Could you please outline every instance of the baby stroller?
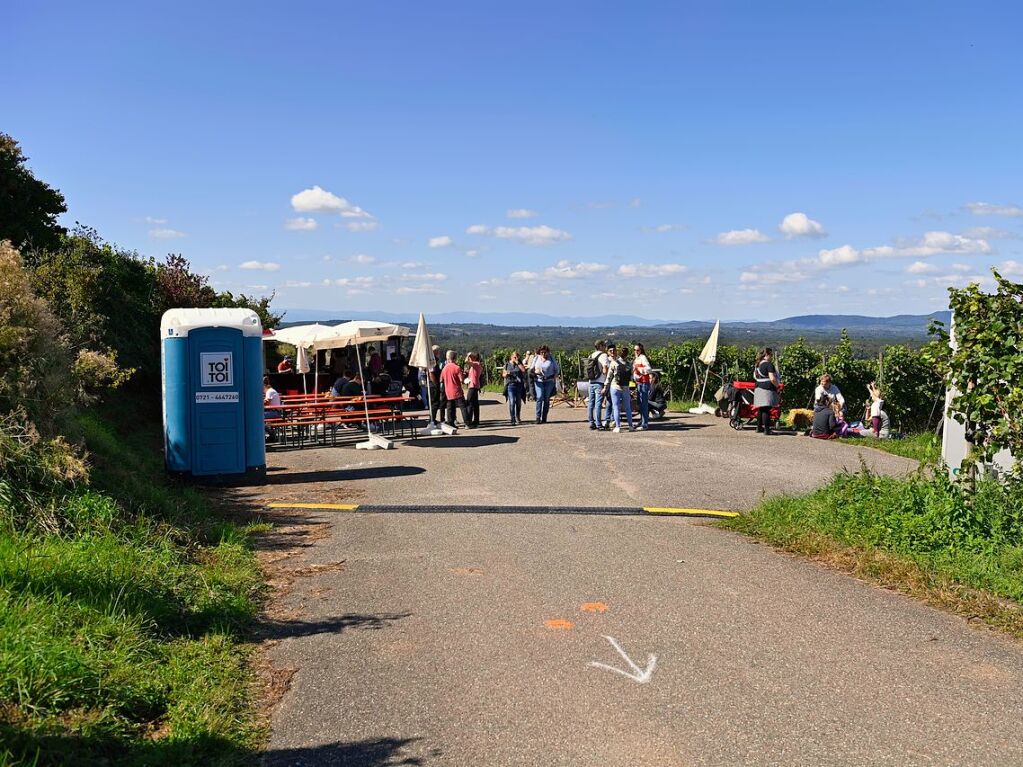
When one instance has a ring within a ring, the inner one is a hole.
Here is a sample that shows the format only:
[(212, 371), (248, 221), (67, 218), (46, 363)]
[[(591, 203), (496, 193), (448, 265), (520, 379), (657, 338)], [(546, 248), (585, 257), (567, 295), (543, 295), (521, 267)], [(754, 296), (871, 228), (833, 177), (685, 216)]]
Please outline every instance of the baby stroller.
[[(755, 382), (749, 381), (733, 381), (725, 386), (726, 393), (728, 397), (728, 411), (729, 425), (736, 430), (741, 430), (746, 426), (753, 425), (757, 419), (757, 412), (753, 406)], [(776, 424), (781, 416), (781, 403), (777, 407), (772, 407), (770, 413), (772, 424)], [(781, 384), (779, 391), (783, 389)]]

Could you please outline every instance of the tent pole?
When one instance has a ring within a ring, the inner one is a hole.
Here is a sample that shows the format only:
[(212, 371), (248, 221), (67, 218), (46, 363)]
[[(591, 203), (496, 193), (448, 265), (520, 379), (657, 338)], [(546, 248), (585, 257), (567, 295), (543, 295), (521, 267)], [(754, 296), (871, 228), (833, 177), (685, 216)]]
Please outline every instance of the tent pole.
[(365, 415), (366, 419), (367, 435), (371, 435), (368, 402), (368, 392), (367, 383), (365, 379), (365, 368), (363, 364), (362, 353), (357, 342), (356, 346), (357, 354), (359, 360), (363, 387), (363, 395)]
[(702, 405), (704, 401), (705, 392), (707, 384), (709, 377), (709, 372), (710, 366), (708, 365), (705, 373), (705, 377), (702, 390), (700, 395), (699, 404)]

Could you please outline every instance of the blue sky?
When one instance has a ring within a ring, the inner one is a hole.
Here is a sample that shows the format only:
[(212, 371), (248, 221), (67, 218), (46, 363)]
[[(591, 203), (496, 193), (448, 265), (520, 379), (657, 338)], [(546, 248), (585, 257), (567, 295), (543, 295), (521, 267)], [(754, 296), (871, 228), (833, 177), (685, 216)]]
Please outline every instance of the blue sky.
[(990, 265), (1023, 279), (1023, 100), (1021, 94), (1023, 7), (1016, 3), (887, 2), (829, 3), (380, 2), (376, 3), (41, 3), (16, 0), (4, 10), (6, 66), (0, 69), (0, 128), (21, 141), (35, 173), (66, 193), (72, 221), (94, 225), (107, 240), (156, 256), (180, 251), (222, 288), (253, 293), (276, 289), (278, 306), (346, 311), (533, 311), (579, 315), (624, 313), (662, 319), (763, 318), (820, 312), (883, 315), (943, 308), (946, 286), (987, 274)]

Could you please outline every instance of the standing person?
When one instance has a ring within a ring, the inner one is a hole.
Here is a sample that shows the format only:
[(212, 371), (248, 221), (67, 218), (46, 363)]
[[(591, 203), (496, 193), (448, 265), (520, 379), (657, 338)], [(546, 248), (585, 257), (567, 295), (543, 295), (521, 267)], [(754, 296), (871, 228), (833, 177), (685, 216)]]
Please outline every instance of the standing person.
[(439, 346), (433, 344), (432, 349), (435, 361), (435, 372), (438, 384), (438, 396), (433, 400), (437, 411), (437, 418), (436, 423), (443, 423), (446, 410), (446, 398), (445, 389), (441, 382), (440, 376), (443, 369), (446, 364)]
[(753, 373), (756, 384), (753, 406), (757, 411), (758, 422), (757, 433), (772, 434), (771, 409), (780, 405), (779, 389), (780, 381), (777, 369), (773, 362), (773, 349), (765, 348), (758, 355)]
[(508, 405), (511, 424), (516, 425), (521, 422), (521, 412), (525, 386), (526, 368), (520, 360), (518, 352), (513, 351), (502, 372), (505, 383), (505, 394)]
[(479, 392), (481, 387), (482, 367), (479, 353), (472, 351), (466, 356), (465, 371), (468, 381), (466, 404), (469, 420), (466, 426), (473, 427), (478, 426), (480, 421), (480, 411)]
[(542, 345), (537, 350), (531, 369), (533, 375), (536, 400), (536, 424), (546, 423), (550, 406), (550, 400), (556, 389), (556, 379), (560, 371), (557, 363), (553, 358), (547, 345)]
[(455, 427), (455, 413), (456, 407), (460, 410), (463, 423), (467, 428), (475, 428), (470, 422), (462, 387), (462, 369), (456, 362), (456, 352), (449, 349), (446, 353), (446, 362), (440, 373), (441, 388), (444, 392), (446, 400), (447, 416), (446, 423), (450, 426)]
[(525, 390), (524, 400), (535, 399), (535, 376), (533, 366), (537, 356), (532, 350), (527, 349), (522, 355), (523, 363), (526, 369)]
[(293, 372), (292, 360), (291, 360), (290, 356), (285, 356), (277, 366), (277, 373), (289, 373)]
[(599, 430), (603, 428), (601, 413), (603, 405), (603, 391), (606, 381), (608, 366), (608, 356), (606, 352), (606, 343), (602, 340), (597, 340), (594, 345), (595, 351), (588, 356), (586, 364), (586, 373), (589, 383), (587, 402), (587, 416), (590, 430)]
[(613, 433), (621, 433), (621, 411), (625, 410), (627, 417), (627, 427), (629, 431), (633, 431), (632, 419), (631, 396), (629, 390), (629, 383), (631, 379), (631, 368), (623, 359), (618, 356), (616, 346), (610, 343), (607, 347), (607, 353), (609, 358), (605, 391), (610, 398), (614, 423)]
[(887, 414), (884, 410), (884, 401), (880, 388), (874, 381), (868, 384), (868, 392), (871, 398), (869, 409), (871, 428), (875, 437), (879, 438), (884, 437), (888, 437), (890, 432), (890, 422)]
[(649, 409), (652, 367), (646, 357), (643, 343), (636, 343), (634, 347), (635, 357), (632, 364), (632, 378), (637, 384), (637, 395), (640, 414), (640, 421), (639, 430), (647, 430), (649, 426)]

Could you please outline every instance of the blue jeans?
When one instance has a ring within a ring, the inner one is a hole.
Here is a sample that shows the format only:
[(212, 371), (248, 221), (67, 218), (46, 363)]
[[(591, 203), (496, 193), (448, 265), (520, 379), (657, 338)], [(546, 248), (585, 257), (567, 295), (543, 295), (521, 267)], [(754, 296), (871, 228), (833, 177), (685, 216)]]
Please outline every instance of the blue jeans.
[(521, 416), (522, 402), (524, 398), (524, 393), (523, 388), (518, 384), (509, 384), (506, 388), (506, 395), (510, 419), (513, 423), (519, 421)]
[(587, 418), (590, 423), (597, 426), (601, 426), (602, 394), (603, 384), (590, 381), (587, 400)]
[(547, 419), (550, 405), (550, 399), (554, 393), (556, 388), (556, 382), (551, 379), (540, 381), (536, 381), (535, 385), (536, 405), (536, 418), (544, 423)]
[(613, 417), (616, 427), (621, 427), (621, 412), (624, 408), (627, 418), (627, 425), (630, 429), (632, 425), (633, 416), (631, 404), (631, 395), (628, 389), (611, 388), (611, 400), (613, 408)]
[(649, 422), (649, 397), (651, 388), (649, 383), (637, 383), (637, 388), (638, 402), (640, 414), (641, 425), (648, 428)]

